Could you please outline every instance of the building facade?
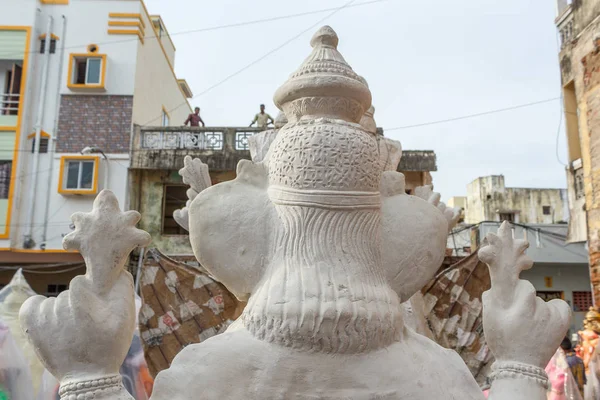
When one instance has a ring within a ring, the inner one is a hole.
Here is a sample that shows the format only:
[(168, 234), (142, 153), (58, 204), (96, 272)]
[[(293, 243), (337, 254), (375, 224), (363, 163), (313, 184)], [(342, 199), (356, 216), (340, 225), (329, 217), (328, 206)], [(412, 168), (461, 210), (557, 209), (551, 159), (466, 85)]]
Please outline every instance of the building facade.
[[(91, 209), (96, 194), (105, 188), (115, 193), (122, 208), (129, 209), (129, 183), (130, 151), (133, 124), (166, 126), (182, 123), (191, 111), (187, 100), (192, 94), (185, 81), (174, 75), (175, 48), (160, 16), (150, 14), (141, 0), (100, 0), (96, 1), (44, 0), (21, 2), (0, 0), (0, 149), (0, 265), (82, 263), (79, 254), (62, 250), (62, 237), (73, 229), (70, 218), (75, 211)], [(72, 275), (66, 274), (53, 284), (67, 284)], [(5, 277), (0, 274), (0, 283), (4, 283)]]
[[(131, 207), (141, 212), (142, 218), (138, 226), (151, 234), (153, 240), (151, 246), (171, 257), (192, 255), (188, 232), (177, 224), (173, 217), (173, 211), (185, 207), (188, 198), (186, 192), (189, 187), (183, 183), (178, 171), (183, 167), (185, 156), (199, 158), (208, 165), (211, 178), (213, 184), (235, 179), (238, 161), (251, 158), (248, 139), (263, 129), (243, 127), (222, 127), (188, 128), (176, 127), (164, 128), (160, 126), (148, 127), (135, 126), (132, 140), (130, 201)], [(405, 150), (397, 170), (405, 174), (407, 193), (411, 194), (416, 186), (431, 185), (431, 172), (437, 171), (436, 156), (433, 151)], [(383, 130), (378, 127), (378, 133), (383, 135)]]
[(467, 185), (467, 197), (452, 198), (451, 204), (465, 204), (465, 224), (475, 224), (485, 221), (507, 221), (524, 224), (553, 224), (566, 223), (569, 218), (567, 189), (510, 188), (505, 186), (505, 180), (502, 175), (477, 178)]
[(593, 287), (595, 304), (600, 304), (600, 152), (597, 148), (600, 144), (600, 112), (600, 35), (600, 1), (557, 0), (558, 15), (555, 21), (559, 32), (561, 43), (559, 58), (563, 99), (563, 108), (568, 147), (567, 173), (570, 213), (569, 242), (588, 242), (590, 266), (590, 274)]

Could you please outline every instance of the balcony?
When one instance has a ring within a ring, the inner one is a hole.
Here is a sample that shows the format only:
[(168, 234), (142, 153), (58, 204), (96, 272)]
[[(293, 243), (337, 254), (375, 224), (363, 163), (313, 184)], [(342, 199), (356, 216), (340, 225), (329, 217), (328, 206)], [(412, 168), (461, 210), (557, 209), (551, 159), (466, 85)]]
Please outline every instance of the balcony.
[(250, 159), (250, 155), (248, 139), (255, 134), (264, 130), (260, 128), (236, 127), (208, 127), (204, 128), (194, 127), (144, 127), (136, 126), (134, 132), (131, 161), (131, 169), (140, 169), (179, 170), (183, 165), (183, 158), (188, 155), (201, 158), (209, 167), (211, 171), (222, 171), (235, 170), (238, 162), (242, 159)]
[(20, 96), (17, 92), (13, 94), (0, 94), (0, 126), (5, 127), (13, 127), (17, 125), (18, 120), (19, 104)]

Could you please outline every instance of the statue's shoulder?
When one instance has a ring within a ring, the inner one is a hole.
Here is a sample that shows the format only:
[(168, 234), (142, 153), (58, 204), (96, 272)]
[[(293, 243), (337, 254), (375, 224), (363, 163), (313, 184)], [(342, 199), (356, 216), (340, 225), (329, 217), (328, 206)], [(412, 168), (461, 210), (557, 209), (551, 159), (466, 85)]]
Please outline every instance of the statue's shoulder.
[[(363, 357), (350, 354), (305, 353), (287, 347), (272, 345), (256, 339), (244, 329), (237, 329), (214, 337), (200, 344), (188, 346), (179, 353), (173, 362), (171, 368), (160, 373), (156, 380), (153, 399), (191, 400), (232, 398), (305, 400), (319, 398), (320, 394), (327, 393), (327, 399), (396, 399), (409, 398), (417, 400), (435, 398), (469, 400), (478, 400), (482, 398), (481, 392), (462, 360), (455, 352), (445, 349), (428, 339), (407, 329), (402, 341)], [(231, 382), (231, 385), (211, 385), (211, 382)]]

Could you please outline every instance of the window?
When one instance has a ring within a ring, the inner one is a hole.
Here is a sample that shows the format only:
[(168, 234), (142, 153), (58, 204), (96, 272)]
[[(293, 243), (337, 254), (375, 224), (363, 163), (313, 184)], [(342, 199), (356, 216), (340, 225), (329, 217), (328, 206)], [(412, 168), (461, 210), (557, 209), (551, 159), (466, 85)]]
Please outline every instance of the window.
[(593, 306), (592, 293), (591, 291), (573, 291), (573, 311), (578, 312), (584, 312), (589, 310), (589, 308)]
[(154, 19), (152, 22), (154, 26), (157, 31), (159, 39), (160, 38), (162, 38), (164, 30), (164, 29), (161, 23), (160, 19)]
[[(49, 49), (50, 54), (55, 54), (56, 50), (56, 40), (55, 38), (51, 38), (50, 43), (50, 51)], [(45, 48), (46, 40), (44, 36), (40, 41), (40, 54), (44, 54), (45, 52)]]
[[(48, 149), (49, 139), (45, 137), (41, 137), (40, 142), (39, 153), (47, 153), (48, 151)], [(35, 138), (33, 138), (32, 141), (32, 147), (31, 152), (34, 153), (35, 147)]]
[(0, 199), (9, 199), (9, 194), (11, 179), (12, 161), (2, 160), (4, 161), (0, 161)]
[(68, 285), (64, 284), (51, 284), (47, 285), (47, 290), (45, 294), (48, 297), (55, 297), (62, 292), (68, 289)]
[(100, 55), (93, 53), (89, 53), (85, 54), (71, 54), (69, 64), (69, 80), (68, 87), (73, 88), (104, 88), (105, 73), (106, 67), (106, 55)]
[(537, 297), (538, 297), (542, 298), (545, 302), (555, 299), (563, 299), (563, 292), (559, 291), (539, 291), (536, 293)]
[(161, 117), (161, 126), (169, 126), (169, 115), (163, 105)]
[(58, 192), (64, 194), (96, 194), (98, 181), (98, 156), (62, 156), (61, 162)]
[(174, 211), (185, 207), (188, 199), (186, 194), (188, 187), (181, 185), (164, 185), (163, 212), (163, 234), (168, 235), (187, 235), (187, 231), (178, 225), (173, 216)]
[(505, 221), (514, 222), (515, 218), (514, 217), (514, 213), (499, 213), (500, 221)]
[(549, 206), (544, 206), (542, 207), (543, 209), (543, 215), (550, 215), (551, 213), (551, 207)]
[(576, 199), (579, 199), (584, 197), (584, 179), (583, 168), (580, 168), (575, 170), (575, 195)]

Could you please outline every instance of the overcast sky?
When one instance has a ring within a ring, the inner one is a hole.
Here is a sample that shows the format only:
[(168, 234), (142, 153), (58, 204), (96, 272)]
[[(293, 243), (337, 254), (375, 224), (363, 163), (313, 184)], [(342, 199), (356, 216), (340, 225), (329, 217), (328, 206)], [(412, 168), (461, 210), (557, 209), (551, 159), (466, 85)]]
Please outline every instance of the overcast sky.
[[(301, 63), (310, 52), (309, 41), (317, 26), (232, 78), (201, 95), (206, 90), (315, 24), (333, 26), (340, 38), (339, 49), (354, 70), (367, 79), (372, 92), (377, 124), (386, 130), (385, 135), (401, 141), (404, 149), (429, 149), (437, 152), (438, 172), (433, 174), (435, 188), (445, 198), (466, 194), (466, 184), (480, 176), (503, 174), (509, 187), (566, 187), (565, 169), (557, 159), (556, 139), (560, 120), (560, 100), (555, 100), (529, 107), (451, 122), (396, 130), (387, 129), (442, 120), (560, 97), (560, 83), (557, 56), (558, 48), (555, 24), (555, 0), (422, 0), (418, 1), (392, 0), (345, 8), (320, 23), (332, 11), (238, 27), (185, 33), (192, 30), (344, 6), (350, 0), (217, 0), (146, 0), (150, 13), (161, 15), (177, 48), (175, 71), (178, 77), (185, 78), (196, 96), (190, 103), (201, 107), (203, 120), (209, 125), (245, 126), (249, 124), (262, 102), (275, 118), (277, 110), (272, 101), (273, 93)], [(566, 140), (561, 126), (558, 150), (560, 161), (566, 161)], [(355, 0), (355, 5), (369, 0)]]

